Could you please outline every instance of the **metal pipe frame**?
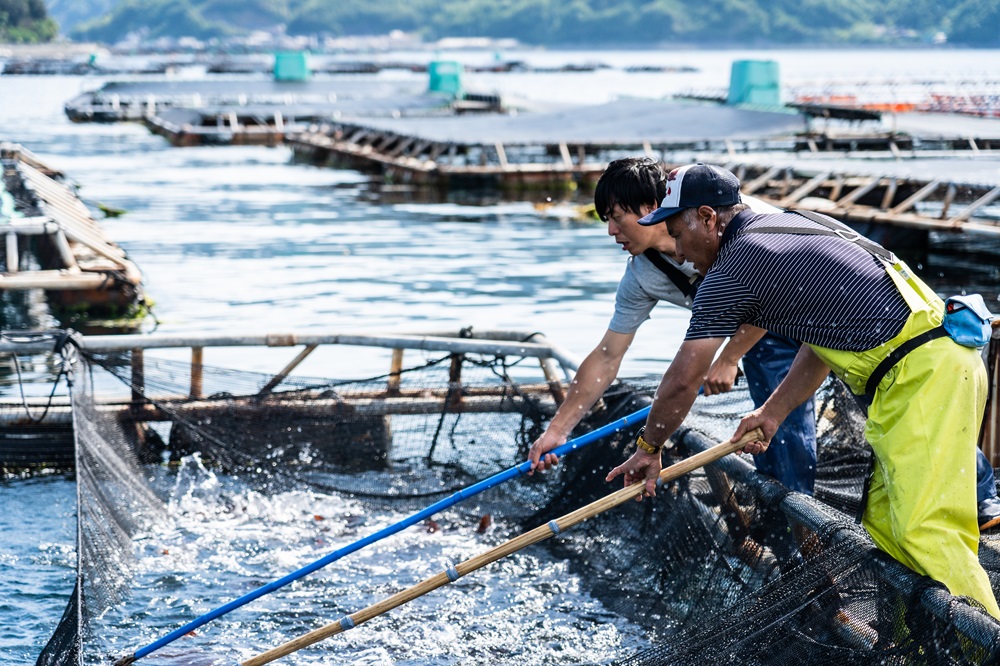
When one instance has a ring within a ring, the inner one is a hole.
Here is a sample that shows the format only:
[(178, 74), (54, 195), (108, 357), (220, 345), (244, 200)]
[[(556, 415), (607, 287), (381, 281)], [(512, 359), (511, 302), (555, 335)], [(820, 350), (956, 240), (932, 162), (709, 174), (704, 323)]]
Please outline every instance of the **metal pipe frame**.
[[(378, 347), (390, 349), (408, 349), (515, 357), (522, 358), (553, 359), (559, 363), (567, 380), (571, 381), (580, 364), (577, 358), (565, 350), (551, 343), (541, 334), (512, 331), (490, 331), (476, 332), (474, 337), (461, 337), (452, 333), (389, 333), (339, 332), (332, 331), (316, 333), (280, 333), (233, 336), (229, 335), (175, 334), (80, 336), (76, 338), (81, 349), (92, 351), (119, 351), (176, 348), (237, 347), (249, 346), (286, 347), (301, 345), (337, 345)], [(0, 338), (0, 351), (26, 354), (51, 352), (55, 338), (31, 340), (32, 333), (19, 331)], [(11, 339), (12, 335), (24, 336), (24, 340)]]

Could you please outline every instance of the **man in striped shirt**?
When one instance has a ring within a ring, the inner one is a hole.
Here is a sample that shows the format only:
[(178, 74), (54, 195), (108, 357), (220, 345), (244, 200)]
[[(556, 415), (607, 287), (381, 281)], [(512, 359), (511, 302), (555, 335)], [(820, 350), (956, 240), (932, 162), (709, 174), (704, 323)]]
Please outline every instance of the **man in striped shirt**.
[[(555, 456), (546, 452), (564, 443), (572, 430), (600, 398), (616, 376), (624, 356), (639, 329), (659, 302), (664, 301), (689, 309), (701, 277), (692, 264), (677, 260), (672, 239), (659, 229), (639, 226), (638, 219), (656, 209), (666, 193), (666, 165), (650, 158), (623, 158), (610, 163), (595, 188), (594, 202), (597, 213), (608, 225), (608, 233), (631, 255), (616, 293), (614, 314), (601, 342), (584, 360), (565, 399), (543, 435), (534, 443), (529, 456), (535, 465), (545, 469), (556, 463)], [(800, 344), (789, 338), (746, 327), (743, 334), (733, 338), (713, 364), (703, 381), (705, 395), (730, 391), (737, 374), (737, 364), (741, 357), (755, 406), (760, 406), (785, 375)], [(784, 444), (755, 456), (756, 469), (782, 482), (788, 488), (811, 495), (814, 491), (816, 456), (815, 407), (810, 398), (788, 417), (775, 437)], [(751, 201), (758, 212), (778, 212), (776, 208), (757, 200)]]
[(644, 225), (665, 224), (680, 257), (690, 261), (705, 277), (692, 304), (692, 316), (686, 337), (662, 381), (636, 453), (606, 478), (623, 477), (626, 485), (643, 480), (646, 494), (653, 495), (660, 468), (660, 450), (688, 414), (702, 378), (723, 341), (748, 325), (789, 336), (803, 343), (786, 378), (762, 406), (743, 419), (732, 440), (759, 426), (765, 439), (748, 444), (743, 451), (756, 454), (766, 450), (783, 419), (818, 388), (832, 369), (856, 394), (871, 396), (865, 435), (875, 454), (863, 524), (878, 547), (917, 572), (944, 583), (953, 594), (973, 598), (1000, 620), (1000, 610), (977, 556), (979, 532), (976, 510), (976, 449), (987, 389), (986, 373), (979, 352), (940, 336), (910, 350), (867, 392), (868, 380), (891, 351), (941, 325), (943, 304), (936, 294), (890, 254), (827, 217), (784, 213), (757, 215), (740, 202), (738, 178), (720, 167), (697, 164), (677, 169), (668, 176), (668, 193), (661, 207), (639, 222)]

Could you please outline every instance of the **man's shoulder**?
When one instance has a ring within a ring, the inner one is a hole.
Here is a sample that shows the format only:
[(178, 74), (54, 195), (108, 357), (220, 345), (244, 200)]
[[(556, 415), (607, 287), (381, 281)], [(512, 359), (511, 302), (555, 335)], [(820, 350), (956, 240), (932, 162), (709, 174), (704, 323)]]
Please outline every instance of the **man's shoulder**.
[[(742, 227), (752, 226), (758, 226), (766, 223), (770, 226), (809, 227), (815, 226), (818, 224), (805, 215), (792, 210), (778, 210), (774, 212), (769, 212), (761, 213), (751, 210), (746, 210), (741, 213), (743, 223)], [(814, 212), (809, 215), (816, 215)], [(824, 214), (823, 217), (829, 217)]]
[[(665, 301), (685, 307), (689, 306), (690, 298), (680, 291), (673, 281), (648, 258), (642, 255), (637, 255), (629, 258), (627, 268), (619, 284), (619, 298), (660, 301)], [(698, 275), (692, 265), (685, 263), (677, 268), (685, 275)]]
[(736, 227), (733, 240), (738, 240), (741, 245), (748, 243), (760, 245), (768, 245), (767, 234), (754, 232), (766, 228), (773, 233), (777, 230), (787, 229), (791, 231), (798, 229), (808, 229), (818, 227), (817, 223), (808, 218), (793, 211), (781, 211), (770, 213), (758, 213), (751, 210), (747, 210), (740, 213), (734, 220)]
[[(697, 271), (691, 262), (686, 262), (680, 263), (668, 255), (654, 250), (649, 250), (645, 253), (630, 257), (630, 263), (633, 268), (644, 273), (648, 271), (650, 275), (657, 275), (666, 279), (664, 271), (656, 265), (659, 263), (665, 263), (682, 273), (689, 278), (697, 276)], [(657, 258), (651, 257), (646, 253), (656, 253)]]

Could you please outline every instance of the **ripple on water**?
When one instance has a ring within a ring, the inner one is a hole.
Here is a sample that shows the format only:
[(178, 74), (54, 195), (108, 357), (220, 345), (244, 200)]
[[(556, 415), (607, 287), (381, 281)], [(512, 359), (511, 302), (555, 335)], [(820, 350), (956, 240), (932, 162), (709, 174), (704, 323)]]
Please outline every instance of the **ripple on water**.
[[(237, 479), (214, 474), (190, 459), (172, 484), (172, 523), (144, 538), (130, 601), (103, 616), (87, 658), (98, 664), (99, 655), (142, 647), (197, 616), (326, 555), (356, 538), (340, 536), (346, 526), (365, 516), (364, 534), (374, 532), (406, 516), (390, 512), (369, 513), (363, 503), (338, 495), (296, 491), (264, 496)], [(562, 560), (555, 559), (539, 546), (514, 554), (341, 635), (335, 636), (297, 655), (298, 663), (447, 664), (485, 663), (562, 664), (601, 663), (645, 644), (642, 630), (610, 613), (582, 591), (581, 581)], [(435, 518), (442, 527), (433, 533), (415, 526), (342, 559), (311, 575), (208, 624), (158, 654), (167, 663), (213, 663), (212, 659), (245, 659), (359, 610), (492, 547), (513, 535), (501, 520), (487, 535), (477, 533), (478, 517), (448, 512)]]

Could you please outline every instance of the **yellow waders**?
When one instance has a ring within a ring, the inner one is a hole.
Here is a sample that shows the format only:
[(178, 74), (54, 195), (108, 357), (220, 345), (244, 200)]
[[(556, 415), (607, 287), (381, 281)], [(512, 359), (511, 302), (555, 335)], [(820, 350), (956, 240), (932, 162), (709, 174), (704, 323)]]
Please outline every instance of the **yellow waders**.
[[(881, 380), (868, 414), (864, 435), (874, 450), (875, 464), (862, 523), (879, 548), (915, 571), (944, 584), (953, 595), (970, 597), (982, 604), (992, 616), (1000, 620), (1000, 612), (988, 578), (978, 559), (979, 536), (976, 495), (976, 447), (987, 394), (987, 374), (979, 353), (944, 336), (921, 345), (902, 358)], [(900, 344), (942, 323), (943, 302), (921, 281), (910, 275), (903, 262), (885, 267), (912, 311), (902, 331), (886, 344), (863, 352), (848, 352), (810, 345), (811, 349), (857, 394), (864, 394), (868, 378), (882, 359)]]

